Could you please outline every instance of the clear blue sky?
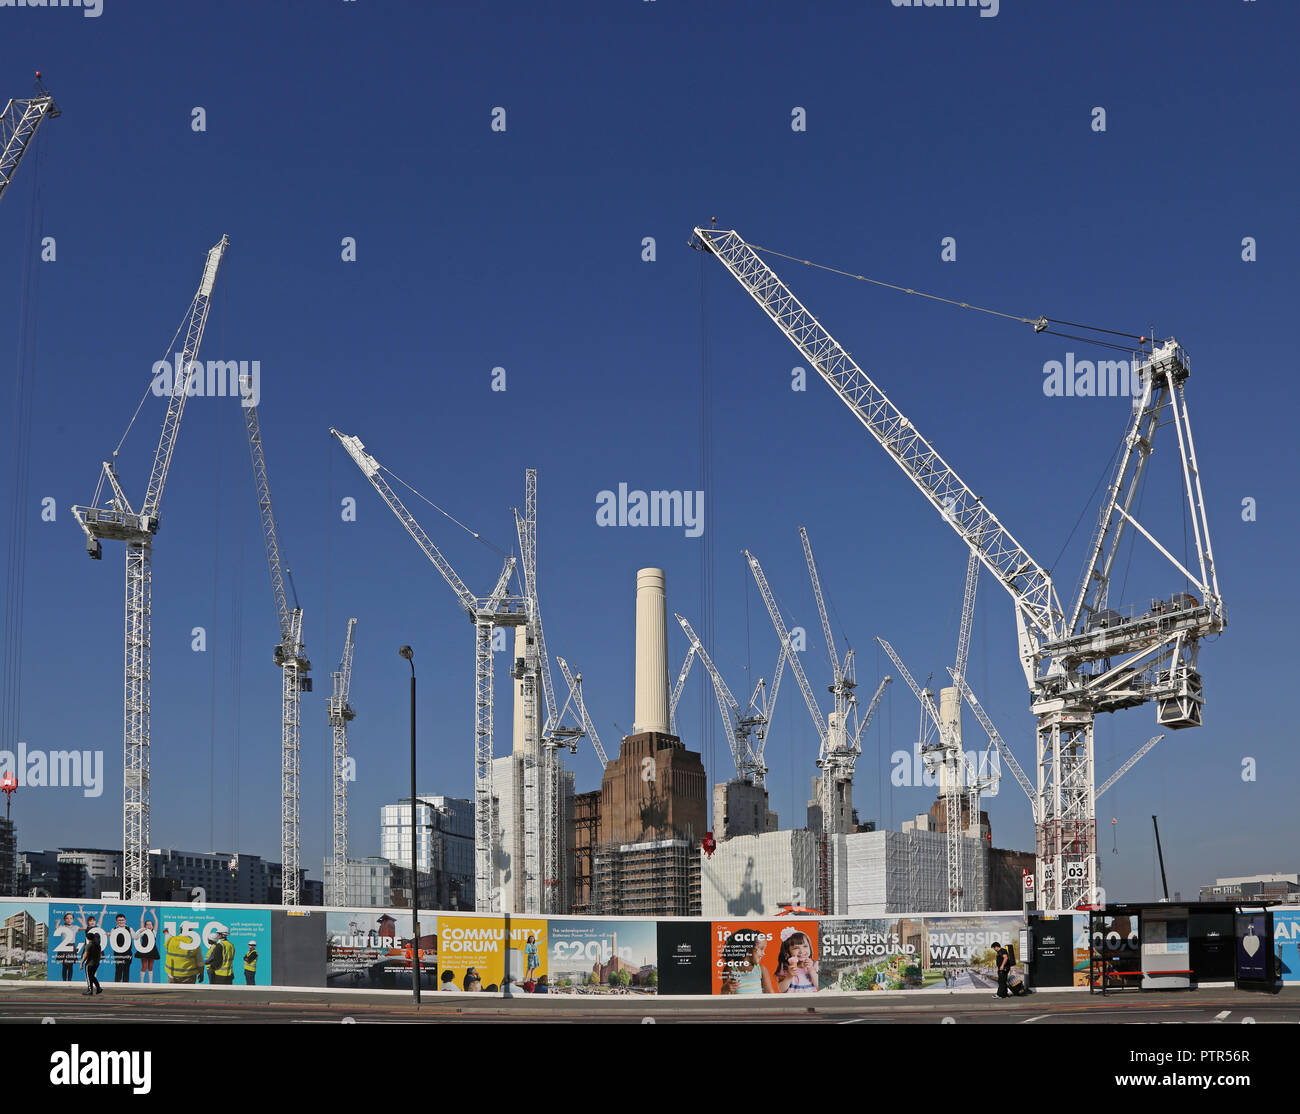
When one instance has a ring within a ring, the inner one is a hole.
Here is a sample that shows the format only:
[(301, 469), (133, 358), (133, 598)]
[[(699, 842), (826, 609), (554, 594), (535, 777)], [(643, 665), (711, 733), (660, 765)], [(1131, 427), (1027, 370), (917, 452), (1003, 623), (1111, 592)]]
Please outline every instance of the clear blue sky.
[[(1272, 0), (1153, 4), (1002, 1), (999, 12), (895, 9), (888, 1), (798, 6), (629, 0), (564, 7), (357, 2), (176, 4), (106, 0), (99, 19), (75, 10), (0, 10), (0, 97), (25, 96), (39, 67), (62, 107), (0, 206), (0, 316), (7, 424), (4, 531), (26, 522), (18, 734), (31, 747), (104, 749), (108, 784), (95, 801), (71, 789), (21, 791), (13, 804), (21, 848), (120, 844), (122, 547), (89, 562), (69, 507), (88, 500), (197, 284), (204, 251), (224, 233), (231, 238), (203, 356), (261, 361), (263, 429), (282, 538), (303, 604), (317, 691), (303, 700), (303, 860), (318, 878), (330, 818), (326, 697), (349, 615), (357, 616), (352, 853), (378, 853), (378, 807), (406, 792), (406, 668), (396, 648), (412, 643), (420, 676), (421, 792), (472, 793), (472, 631), (451, 594), (326, 430), (357, 433), (380, 460), (495, 544), (509, 549), (526, 466), (540, 470), (540, 574), (550, 647), (585, 673), (586, 695), (608, 750), (631, 725), (635, 570), (664, 566), (670, 602), (702, 631), (701, 546), (679, 529), (598, 528), (595, 495), (604, 488), (700, 489), (703, 350), (710, 352), (712, 463), (705, 518), (715, 557), (716, 656), (737, 693), (775, 661), (776, 642), (739, 552), (755, 551), (791, 618), (811, 633), (804, 664), (819, 690), (830, 679), (796, 530), (808, 525), (839, 628), (858, 649), (866, 691), (884, 671), (872, 637), (884, 634), (921, 678), (952, 661), (966, 553), (959, 541), (820, 381), (791, 392), (796, 353), (716, 262), (685, 247), (692, 226), (713, 217), (763, 246), (1000, 309), (1179, 337), (1194, 361), (1188, 389), (1230, 628), (1203, 652), (1205, 727), (1170, 735), (1099, 806), (1104, 882), (1115, 898), (1155, 894), (1150, 814), (1159, 813), (1172, 886), (1187, 895), (1219, 874), (1298, 869), (1293, 664), (1297, 389), (1285, 330), (1296, 305), (1295, 8)], [(240, 410), (230, 399), (194, 399), (186, 411), (154, 553), (152, 843), (190, 849), (231, 848), (280, 857), (277, 633)], [(1128, 417), (1125, 400), (1044, 397), (1043, 362), (1106, 353), (1008, 323), (778, 263), (792, 286), (1071, 596), (1097, 501), (1090, 496)], [(1026, 768), (1033, 770), (1032, 728), (1006, 593), (983, 579), (970, 677)], [(918, 706), (900, 681), (889, 691), (860, 763), (855, 796), (861, 815), (896, 825), (932, 802), (932, 790), (889, 787), (889, 754), (915, 739)], [(788, 675), (768, 748), (774, 808), (801, 827), (817, 739)], [(40, 179), (42, 234), (56, 237), (57, 261), (36, 266), (29, 454), (15, 468), (14, 376), (32, 192)], [(698, 668), (682, 705), (681, 733), (721, 781), (730, 767), (715, 707)], [(1142, 519), (1182, 554), (1172, 429), (1159, 440)], [(475, 591), (489, 589), (499, 557), (414, 499), (411, 505)], [(1149, 707), (1099, 721), (1098, 782), (1156, 729)], [(127, 492), (139, 500), (164, 408), (152, 395), (121, 457)], [(1010, 779), (989, 807), (998, 846), (1032, 847), (1028, 804)], [(1128, 571), (1126, 602), (1182, 587), (1144, 545)], [(580, 790), (598, 786), (598, 763), (587, 744), (575, 760)], [(358, 522), (341, 522), (340, 499), (356, 497)], [(190, 651), (193, 627), (208, 628), (207, 653)], [(957, 262), (940, 260), (942, 237), (956, 238)], [(1257, 238), (1258, 262), (1241, 261), (1245, 236)], [(686, 650), (674, 627), (670, 669)]]

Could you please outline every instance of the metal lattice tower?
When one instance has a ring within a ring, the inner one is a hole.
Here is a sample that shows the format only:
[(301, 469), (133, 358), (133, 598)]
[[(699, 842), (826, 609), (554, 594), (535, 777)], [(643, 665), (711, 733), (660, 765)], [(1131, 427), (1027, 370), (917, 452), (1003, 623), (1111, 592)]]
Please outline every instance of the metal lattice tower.
[[(86, 537), (87, 551), (93, 559), (102, 559), (102, 539), (123, 541), (126, 545), (124, 680), (123, 895), (132, 901), (149, 899), (150, 777), (151, 552), (153, 535), (158, 531), (161, 501), (208, 316), (213, 288), (229, 241), (225, 235), (207, 254), (200, 284), (178, 333), (184, 336), (146, 494), (139, 511), (133, 510), (118, 480), (115, 462), (104, 462), (91, 506), (71, 508)], [(106, 482), (111, 492), (101, 505)]]
[(508, 597), (507, 590), (516, 565), (515, 557), (507, 557), (492, 593), (486, 598), (475, 597), (382, 475), (379, 463), (368, 453), (359, 438), (330, 430), (449, 586), (475, 627), (475, 708), (474, 712), (476, 911), (491, 912), (501, 909), (495, 850), (499, 842), (492, 774), (494, 719), (494, 676), (492, 644), (494, 628), (522, 625), (528, 622), (527, 601), (520, 597)]
[(0, 113), (0, 199), (4, 195), (14, 176), (20, 163), (43, 122), (61, 114), (52, 97), (39, 86), (40, 76), (38, 72), (37, 80), (39, 90), (37, 97), (9, 100), (3, 113)]
[(332, 729), (333, 812), (331, 870), (331, 893), (326, 899), (326, 904), (347, 905), (348, 833), (348, 751), (347, 726), (355, 717), (355, 711), (349, 701), (350, 687), (354, 649), (354, 631), (357, 618), (349, 618), (345, 641), (338, 670), (331, 674), (332, 692), (327, 708), (327, 720)]
[(282, 905), (300, 905), (302, 873), (300, 867), (301, 841), (300, 809), (301, 693), (312, 691), (311, 666), (303, 640), (303, 612), (295, 596), (292, 607), (288, 598), (293, 586), (290, 570), (283, 565), (257, 406), (251, 376), (241, 374), (240, 387), (261, 522), (280, 635), (272, 658), (281, 671), (282, 705), (281, 709), (282, 767), (281, 803)]
[[(843, 348), (736, 232), (696, 227), (694, 245), (714, 255), (802, 355), (1013, 598), (1020, 656), (1037, 724), (1037, 879), (1044, 908), (1071, 908), (1094, 897), (1098, 887), (1094, 778), (1094, 723), (1096, 714), (1154, 703), (1159, 724), (1175, 729), (1200, 725), (1204, 700), (1197, 662), (1201, 639), (1226, 629), (1226, 617), (1211, 548), (1204, 498), (1183, 389), (1190, 371), (1186, 352), (1172, 339), (1143, 349), (1133, 364), (1141, 392), (1093, 538), (1091, 558), (1068, 620), (1050, 575), (1028, 553)], [(1196, 573), (1177, 560), (1135, 517), (1134, 508), (1156, 429), (1167, 413), (1177, 435), (1187, 516), (1192, 528)], [(1120, 613), (1109, 608), (1109, 583), (1127, 526), (1143, 536), (1201, 595), (1183, 593)]]

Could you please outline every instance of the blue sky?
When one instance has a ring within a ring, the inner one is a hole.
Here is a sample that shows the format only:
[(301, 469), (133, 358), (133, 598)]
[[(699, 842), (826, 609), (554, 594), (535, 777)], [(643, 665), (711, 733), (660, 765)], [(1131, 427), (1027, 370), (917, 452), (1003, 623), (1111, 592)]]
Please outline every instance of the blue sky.
[[(26, 96), (38, 67), (62, 106), (0, 204), (0, 319), (9, 441), (4, 487), (6, 536), (25, 523), (17, 728), (28, 747), (104, 749), (107, 788), (94, 800), (73, 789), (21, 790), (13, 805), (22, 848), (120, 844), (122, 547), (90, 563), (69, 507), (87, 502), (197, 284), (205, 249), (231, 236), (202, 356), (261, 361), (261, 418), (282, 540), (304, 608), (317, 691), (303, 701), (303, 860), (318, 878), (330, 819), (326, 696), (348, 616), (357, 615), (352, 852), (378, 853), (378, 807), (406, 792), (406, 667), (396, 648), (412, 643), (420, 676), (421, 792), (472, 793), (472, 632), (451, 593), (326, 431), (335, 425), (494, 545), (509, 549), (526, 466), (540, 470), (540, 573), (549, 647), (584, 673), (586, 698), (609, 751), (631, 726), (635, 570), (665, 567), (670, 604), (703, 632), (702, 546), (713, 546), (714, 655), (737, 693), (774, 663), (777, 643), (739, 552), (757, 553), (791, 621), (809, 629), (805, 668), (819, 690), (830, 679), (796, 528), (808, 526), (839, 631), (859, 650), (859, 682), (869, 692), (885, 669), (872, 638), (888, 637), (920, 678), (952, 662), (966, 554), (960, 542), (821, 382), (790, 390), (797, 354), (715, 261), (685, 248), (692, 226), (712, 218), (764, 247), (1011, 312), (1177, 336), (1192, 356), (1189, 399), (1230, 628), (1203, 652), (1205, 727), (1169, 735), (1099, 806), (1104, 882), (1114, 898), (1156, 894), (1150, 814), (1159, 814), (1171, 888), (1190, 894), (1217, 875), (1296, 869), (1295, 727), (1286, 709), (1297, 608), (1293, 357), (1283, 329), (1295, 306), (1294, 8), (1267, 0), (1150, 5), (1003, 1), (994, 19), (966, 9), (897, 10), (887, 0), (806, 6), (625, 0), (565, 7), (356, 2), (172, 4), (104, 0), (103, 11), (0, 9), (0, 96)], [(278, 639), (241, 414), (231, 399), (194, 399), (187, 407), (154, 553), (152, 844), (190, 849), (232, 847), (279, 859)], [(1043, 363), (1104, 350), (777, 261), (782, 276), (1072, 597), (1102, 475), (1129, 413), (1124, 399), (1045, 398)], [(983, 579), (969, 676), (1024, 766), (1033, 771), (1032, 727), (1006, 593)], [(854, 793), (861, 815), (895, 825), (931, 804), (932, 790), (889, 786), (890, 754), (914, 741), (918, 706), (899, 681), (868, 735)], [(800, 827), (817, 749), (812, 724), (787, 675), (768, 747), (773, 808)], [(596, 495), (618, 487), (705, 491), (706, 537), (671, 529), (597, 527)], [(720, 781), (731, 767), (711, 694), (697, 668), (681, 707), (680, 732)], [(1173, 430), (1161, 431), (1142, 519), (1182, 556)], [(500, 555), (413, 499), (410, 505), (475, 592), (490, 588)], [(1098, 782), (1157, 729), (1149, 707), (1098, 722)], [(151, 396), (120, 458), (128, 495), (144, 488), (164, 404)], [(1032, 847), (1028, 804), (1010, 779), (989, 807), (998, 846)], [(14, 416), (21, 290), (33, 277), (30, 430)], [(1124, 601), (1182, 589), (1172, 571), (1137, 547)], [(31, 267), (26, 246), (34, 211), (58, 259)], [(574, 762), (581, 790), (598, 786), (598, 763), (587, 743)], [(711, 482), (701, 482), (704, 418), (711, 432)], [(207, 652), (190, 651), (193, 627), (207, 628)], [(701, 411), (706, 352), (712, 405)], [(673, 628), (670, 670), (686, 650)]]

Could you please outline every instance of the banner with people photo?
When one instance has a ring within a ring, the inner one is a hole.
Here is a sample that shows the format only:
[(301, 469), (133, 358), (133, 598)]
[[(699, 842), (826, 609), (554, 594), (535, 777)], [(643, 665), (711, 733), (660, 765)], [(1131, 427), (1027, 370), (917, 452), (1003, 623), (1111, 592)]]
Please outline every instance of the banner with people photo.
[(162, 983), (247, 986), (271, 984), (272, 956), (269, 908), (257, 909), (223, 906), (153, 905), (106, 900), (86, 902), (49, 902), (47, 981), (75, 982), (84, 977), (88, 938), (93, 933), (99, 944), (98, 981), (141, 984)]
[(629, 920), (554, 920), (549, 922), (547, 983), (550, 993), (587, 994), (655, 994), (658, 986), (657, 922)]
[(546, 993), (549, 989), (547, 974), (547, 920), (523, 917), (438, 915), (437, 945), (439, 990), (502, 992), (508, 988), (511, 993)]
[[(410, 910), (331, 909), (324, 911), (326, 940), (326, 986), (353, 989), (411, 989), (413, 963), (412, 916)], [(432, 912), (420, 916), (420, 987), (434, 989), (437, 985), (437, 916)]]
[(803, 920), (743, 921), (712, 922), (712, 946), (713, 958), (712, 993), (716, 995), (736, 995), (794, 993), (815, 993), (818, 989), (818, 926), (816, 921)]

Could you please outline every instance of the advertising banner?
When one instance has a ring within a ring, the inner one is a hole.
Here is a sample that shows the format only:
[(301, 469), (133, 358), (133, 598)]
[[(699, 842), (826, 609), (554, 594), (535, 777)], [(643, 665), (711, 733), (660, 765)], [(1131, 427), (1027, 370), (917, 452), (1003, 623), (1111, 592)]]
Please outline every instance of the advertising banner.
[(45, 981), (47, 976), (48, 902), (43, 900), (20, 901), (0, 901), (0, 981)]
[(1269, 944), (1267, 913), (1261, 912), (1236, 915), (1237, 951), (1237, 980), (1265, 982), (1270, 978), (1269, 969), (1272, 957)]
[(1274, 951), (1280, 978), (1287, 983), (1300, 983), (1300, 910), (1274, 910)]
[(821, 966), (820, 989), (849, 991), (894, 990), (997, 989), (995, 943), (1016, 947), (1024, 921), (1015, 916), (974, 916), (912, 917), (881, 919), (826, 919), (821, 922)]
[[(333, 987), (379, 989), (411, 989), (413, 960), (412, 917), (410, 911), (354, 910), (329, 910), (324, 912), (326, 939), (326, 986)], [(437, 914), (422, 913), (420, 919), (420, 986), (433, 989), (437, 988)]]
[(1114, 914), (1093, 912), (1088, 930), (1090, 950), (1083, 960), (1082, 973), (1084, 977), (1081, 985), (1089, 985), (1089, 976), (1093, 989), (1114, 989), (1137, 986), (1141, 972), (1141, 941), (1139, 917), (1136, 913)]
[(711, 924), (707, 922), (681, 921), (663, 921), (658, 923), (656, 935), (659, 972), (659, 993), (665, 995), (709, 995), (712, 991), (712, 971)]
[(82, 961), (88, 934), (97, 934), (102, 953), (98, 974), (100, 982), (208, 984), (217, 985), (270, 985), (271, 979), (270, 914), (269, 909), (210, 908), (187, 905), (141, 905), (119, 901), (71, 903), (52, 900), (49, 907), (48, 981), (74, 981), (83, 975)]
[(617, 994), (622, 993), (656, 993), (658, 980), (656, 923), (652, 921), (553, 921), (549, 922), (548, 963), (548, 984), (551, 993)]
[(749, 920), (712, 923), (713, 976), (711, 993), (732, 995), (791, 993), (815, 993), (818, 989), (818, 934), (816, 921), (792, 921), (783, 919), (771, 921)]
[(909, 985), (923, 986), (919, 941), (905, 941), (900, 932), (901, 924), (898, 920), (876, 919), (828, 919), (820, 922), (820, 959), (819, 990), (863, 991), (905, 988)]
[(516, 992), (547, 993), (547, 921), (538, 918), (487, 916), (474, 917), (438, 915), (438, 988), (450, 990), (498, 992), (509, 986)]

